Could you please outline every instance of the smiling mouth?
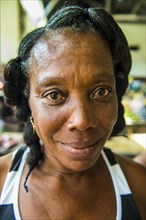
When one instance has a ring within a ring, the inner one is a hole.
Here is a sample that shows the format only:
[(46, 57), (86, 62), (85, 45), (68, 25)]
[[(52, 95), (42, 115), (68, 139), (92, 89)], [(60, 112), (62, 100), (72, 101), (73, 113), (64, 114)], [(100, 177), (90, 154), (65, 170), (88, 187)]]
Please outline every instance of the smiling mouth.
[(91, 141), (89, 142), (72, 142), (68, 143), (58, 142), (60, 143), (62, 148), (67, 152), (74, 156), (79, 157), (87, 156), (91, 154), (96, 150), (97, 146), (97, 145), (100, 140), (92, 142)]

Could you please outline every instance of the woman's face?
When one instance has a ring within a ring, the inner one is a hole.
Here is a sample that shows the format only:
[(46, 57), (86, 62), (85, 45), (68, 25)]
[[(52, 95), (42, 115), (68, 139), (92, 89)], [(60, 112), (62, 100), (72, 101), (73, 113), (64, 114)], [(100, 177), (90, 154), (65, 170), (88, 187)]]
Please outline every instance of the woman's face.
[(117, 118), (117, 102), (115, 86), (115, 80), (112, 61), (112, 57), (108, 46), (98, 33), (94, 34), (89, 33), (76, 35), (76, 36), (69, 34), (54, 36), (48, 40), (45, 38), (36, 45), (32, 52), (30, 83), (30, 94), (29, 103), (34, 121), (35, 129), (44, 146), (44, 150), (46, 161), (57, 170), (71, 172), (79, 172), (90, 168), (95, 164), (99, 156), (100, 152), (111, 132)]

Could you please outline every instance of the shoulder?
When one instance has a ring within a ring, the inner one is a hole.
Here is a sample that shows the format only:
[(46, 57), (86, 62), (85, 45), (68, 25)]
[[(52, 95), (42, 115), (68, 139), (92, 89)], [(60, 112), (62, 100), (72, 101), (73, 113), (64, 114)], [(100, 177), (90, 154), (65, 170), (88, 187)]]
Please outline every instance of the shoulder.
[(136, 203), (145, 220), (146, 216), (146, 212), (145, 208), (146, 200), (146, 168), (140, 164), (136, 162), (131, 159), (117, 155), (115, 155), (117, 160), (121, 167), (126, 178), (132, 193)]
[[(18, 171), (19, 167), (21, 167), (21, 162), (24, 161), (25, 164), (26, 158), (23, 159), (25, 160), (22, 160), (24, 154), (25, 154), (27, 158), (27, 154), (29, 151), (28, 152), (29, 149), (25, 146), (21, 146), (23, 147), (18, 148), (12, 153), (10, 153), (4, 156), (0, 157), (0, 192), (2, 192), (2, 189), (7, 175), (11, 168), (11, 171)], [(28, 150), (26, 150), (27, 148)], [(26, 151), (26, 155), (25, 153)]]
[(12, 153), (10, 153), (4, 156), (1, 156), (0, 159), (0, 192), (1, 192), (6, 178), (7, 174), (9, 171), (12, 161)]
[(141, 153), (134, 158), (134, 162), (135, 161), (141, 164), (146, 167), (146, 152), (145, 151)]
[(129, 184), (132, 188), (133, 190), (136, 186), (136, 189), (140, 183), (141, 187), (144, 183), (145, 185), (146, 177), (146, 168), (140, 164), (136, 162), (131, 159), (118, 155), (115, 155), (116, 158), (122, 169)]

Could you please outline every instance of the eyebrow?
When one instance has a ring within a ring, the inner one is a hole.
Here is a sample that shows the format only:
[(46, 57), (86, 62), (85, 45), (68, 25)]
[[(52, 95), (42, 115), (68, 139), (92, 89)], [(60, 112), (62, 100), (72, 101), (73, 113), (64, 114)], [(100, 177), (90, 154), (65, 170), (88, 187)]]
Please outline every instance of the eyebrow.
[[(56, 76), (44, 76), (46, 77), (42, 77), (42, 78), (37, 80), (36, 83), (39, 86), (51, 85), (55, 83), (56, 85), (61, 83), (68, 82), (68, 78), (64, 77)], [(97, 79), (96, 79), (93, 81), (97, 83), (99, 81), (105, 81), (110, 80), (115, 78), (115, 75), (106, 71), (107, 72), (98, 73), (97, 75)]]
[(60, 82), (58, 83), (67, 81), (67, 79), (63, 77), (55, 76), (56, 77), (50, 76), (49, 77), (47, 76), (45, 77), (41, 78), (43, 79), (38, 79), (36, 82), (37, 85), (43, 86), (47, 84), (48, 86), (48, 84), (57, 83), (58, 81)]

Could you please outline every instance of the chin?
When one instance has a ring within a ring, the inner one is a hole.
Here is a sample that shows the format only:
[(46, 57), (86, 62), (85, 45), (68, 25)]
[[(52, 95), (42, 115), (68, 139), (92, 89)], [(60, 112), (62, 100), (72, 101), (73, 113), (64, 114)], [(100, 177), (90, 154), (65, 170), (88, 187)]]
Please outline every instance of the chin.
[(62, 165), (64, 166), (65, 170), (69, 173), (77, 173), (75, 174), (79, 173), (89, 170), (91, 168), (96, 164), (99, 157), (98, 155), (96, 158), (92, 158), (91, 160), (91, 158), (87, 160), (88, 159), (84, 160), (86, 159), (82, 160), (81, 159), (79, 160), (80, 159), (76, 160), (78, 159), (74, 160), (75, 159), (71, 160), (72, 159), (64, 161), (63, 161)]

